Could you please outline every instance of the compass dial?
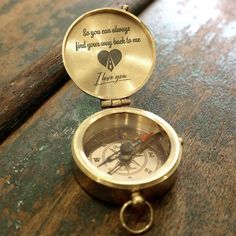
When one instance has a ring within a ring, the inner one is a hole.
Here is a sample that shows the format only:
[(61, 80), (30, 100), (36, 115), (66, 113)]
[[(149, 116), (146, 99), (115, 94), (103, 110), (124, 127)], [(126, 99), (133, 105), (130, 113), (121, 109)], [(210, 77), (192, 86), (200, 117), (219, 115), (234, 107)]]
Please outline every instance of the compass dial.
[[(163, 135), (160, 131), (151, 135), (141, 130), (135, 130), (125, 127), (104, 130), (93, 136), (87, 143), (85, 152), (92, 164), (96, 166), (100, 170), (110, 175), (124, 179), (142, 179), (155, 173), (163, 164), (168, 156), (166, 145)], [(142, 137), (146, 137), (148, 134), (150, 137), (142, 141)]]

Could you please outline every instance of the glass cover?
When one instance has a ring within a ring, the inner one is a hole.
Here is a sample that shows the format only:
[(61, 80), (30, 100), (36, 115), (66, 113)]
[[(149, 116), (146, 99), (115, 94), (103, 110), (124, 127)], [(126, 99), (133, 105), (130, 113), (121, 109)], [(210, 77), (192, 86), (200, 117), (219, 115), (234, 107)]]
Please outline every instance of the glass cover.
[(168, 136), (160, 126), (152, 120), (140, 115), (129, 113), (119, 113), (113, 114), (101, 118), (91, 125), (85, 134), (83, 141), (84, 152), (92, 164), (102, 171), (117, 178), (124, 180), (127, 179), (134, 180), (142, 179), (153, 174), (164, 164), (168, 157), (170, 152), (170, 145)]

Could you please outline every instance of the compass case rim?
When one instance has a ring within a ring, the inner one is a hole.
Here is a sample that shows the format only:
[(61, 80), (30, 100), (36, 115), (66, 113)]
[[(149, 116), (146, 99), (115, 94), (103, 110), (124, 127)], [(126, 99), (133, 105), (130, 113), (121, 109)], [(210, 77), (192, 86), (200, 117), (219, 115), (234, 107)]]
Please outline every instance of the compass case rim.
[[(156, 192), (163, 192), (163, 189), (167, 190), (175, 178), (174, 177), (182, 155), (182, 149), (180, 140), (173, 128), (164, 120), (160, 117), (150, 112), (135, 108), (127, 107), (123, 107), (117, 108), (103, 110), (92, 115), (82, 122), (79, 127), (76, 131), (72, 140), (72, 145), (71, 145), (73, 156), (74, 162), (77, 168), (74, 169), (79, 172), (75, 175), (80, 176), (78, 180), (81, 186), (93, 195), (96, 196), (96, 188), (90, 186), (98, 186), (100, 185), (105, 186), (101, 189), (107, 189), (111, 188), (115, 191), (120, 192), (120, 190), (124, 190), (124, 192), (144, 191), (144, 193), (148, 189), (155, 189)], [(160, 175), (155, 174), (151, 177), (146, 178), (146, 180), (135, 181), (114, 181), (114, 178), (110, 177), (105, 173), (100, 170), (90, 162), (85, 154), (83, 146), (83, 138), (88, 127), (99, 119), (105, 116), (118, 113), (130, 113), (143, 116), (156, 122), (167, 134), (171, 144), (170, 155), (167, 159), (167, 161), (163, 164), (159, 170), (162, 168)], [(103, 198), (103, 196), (98, 196), (98, 198)]]

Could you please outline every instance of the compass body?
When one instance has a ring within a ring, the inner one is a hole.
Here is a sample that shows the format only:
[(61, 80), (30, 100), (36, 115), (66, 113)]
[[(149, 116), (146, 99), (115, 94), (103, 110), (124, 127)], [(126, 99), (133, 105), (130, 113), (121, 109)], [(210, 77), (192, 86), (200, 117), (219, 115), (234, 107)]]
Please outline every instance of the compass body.
[[(94, 196), (105, 201), (122, 204), (128, 200), (133, 192), (140, 192), (145, 199), (151, 200), (166, 191), (174, 181), (177, 168), (182, 154), (181, 141), (172, 127), (164, 120), (158, 116), (146, 111), (135, 108), (125, 107), (119, 108), (107, 109), (94, 114), (88, 118), (80, 125), (75, 134), (72, 143), (72, 148), (73, 156), (76, 166), (75, 170), (80, 184), (85, 190)], [(136, 142), (136, 146), (131, 150), (126, 147), (122, 154), (121, 148), (130, 144), (134, 146)], [(140, 137), (144, 137), (151, 134), (146, 141), (138, 143)], [(110, 161), (105, 161), (111, 157)]]
[[(63, 60), (66, 70), (77, 86), (85, 92), (100, 99), (102, 108), (107, 108), (89, 117), (81, 123), (76, 131), (72, 141), (72, 150), (76, 175), (79, 183), (84, 190), (93, 196), (102, 200), (123, 205), (120, 212), (120, 219), (123, 227), (132, 233), (141, 233), (149, 229), (153, 221), (153, 210), (148, 200), (152, 200), (167, 191), (175, 179), (176, 173), (182, 154), (182, 141), (171, 126), (164, 120), (153, 113), (135, 108), (128, 107), (130, 101), (129, 96), (141, 89), (150, 77), (156, 61), (156, 52), (154, 40), (146, 26), (135, 16), (127, 11), (127, 5), (123, 9), (105, 8), (87, 12), (76, 20), (69, 28), (64, 38), (62, 52)], [(131, 207), (139, 208), (144, 205), (149, 211), (149, 219), (143, 227), (136, 229), (129, 227), (125, 218), (126, 211)]]

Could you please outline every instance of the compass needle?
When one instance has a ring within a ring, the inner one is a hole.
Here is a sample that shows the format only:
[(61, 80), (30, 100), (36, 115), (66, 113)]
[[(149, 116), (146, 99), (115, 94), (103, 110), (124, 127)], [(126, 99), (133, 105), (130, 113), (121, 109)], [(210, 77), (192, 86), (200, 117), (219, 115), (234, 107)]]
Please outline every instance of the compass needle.
[(108, 149), (110, 150), (114, 153), (116, 153), (116, 151), (111, 148)]
[(121, 163), (118, 163), (114, 168), (107, 172), (107, 173), (111, 175), (115, 173), (117, 171), (122, 167)]
[(120, 153), (120, 151), (116, 151), (118, 152), (115, 152), (106, 158), (106, 160), (105, 160), (96, 167), (99, 167), (105, 164), (114, 160), (118, 158), (119, 157), (114, 157), (115, 155)]
[(137, 162), (137, 160), (136, 162), (133, 158), (131, 162), (139, 166), (141, 165)]

